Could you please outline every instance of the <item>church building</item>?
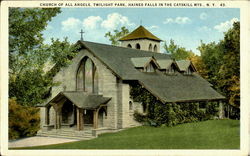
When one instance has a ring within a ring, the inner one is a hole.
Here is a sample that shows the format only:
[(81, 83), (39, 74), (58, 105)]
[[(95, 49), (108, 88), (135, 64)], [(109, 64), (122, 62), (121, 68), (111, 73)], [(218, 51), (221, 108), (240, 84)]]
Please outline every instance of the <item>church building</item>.
[(186, 60), (178, 61), (172, 60), (169, 54), (160, 53), (160, 44), (161, 40), (142, 26), (140, 26), (127, 36), (120, 38), (121, 46), (116, 46), (84, 41), (78, 41), (80, 48), (76, 56), (71, 61), (73, 62), (68, 66), (61, 69), (53, 79), (54, 83), (59, 81), (60, 85), (52, 87), (51, 96), (46, 103), (40, 105), (41, 129), (37, 135), (65, 135), (74, 137), (87, 136), (87, 132), (96, 137), (100, 133), (117, 131), (125, 128), (142, 125), (135, 120), (133, 115), (135, 111), (142, 113), (146, 113), (143, 105), (139, 102), (133, 101), (130, 95), (131, 84), (136, 82), (151, 93), (155, 97), (163, 103), (172, 102), (190, 102), (221, 101), (226, 99), (213, 89), (211, 84), (201, 77), (197, 72), (192, 62)]

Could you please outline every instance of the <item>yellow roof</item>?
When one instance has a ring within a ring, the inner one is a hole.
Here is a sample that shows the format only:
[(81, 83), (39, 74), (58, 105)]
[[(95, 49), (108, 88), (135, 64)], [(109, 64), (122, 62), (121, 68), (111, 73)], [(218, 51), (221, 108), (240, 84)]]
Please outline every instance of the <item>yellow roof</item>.
[(161, 41), (161, 39), (160, 39), (154, 35), (142, 26), (139, 26), (139, 27), (129, 34), (119, 39), (119, 41), (133, 40), (136, 39), (149, 39), (157, 41)]

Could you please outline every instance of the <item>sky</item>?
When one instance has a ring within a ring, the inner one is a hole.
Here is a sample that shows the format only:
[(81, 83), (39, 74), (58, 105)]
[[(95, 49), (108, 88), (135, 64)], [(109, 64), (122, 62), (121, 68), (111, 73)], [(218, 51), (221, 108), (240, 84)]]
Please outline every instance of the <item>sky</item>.
[[(204, 43), (217, 42), (223, 39), (224, 33), (233, 26), (233, 22), (240, 20), (240, 9), (234, 8), (156, 8), (62, 8), (62, 12), (56, 16), (51, 20), (43, 33), (46, 43), (50, 43), (50, 38), (58, 38), (62, 40), (63, 38), (67, 37), (70, 42), (74, 43), (82, 38), (80, 32), (82, 28), (85, 33), (83, 35), (83, 40), (88, 41), (108, 44), (112, 43), (104, 36), (106, 32), (121, 28), (123, 25), (131, 31), (142, 25), (157, 37), (169, 44), (171, 38), (176, 44), (189, 50), (192, 50), (195, 54), (200, 55), (197, 47), (201, 44), (201, 40)], [(163, 48), (160, 49), (163, 53)]]

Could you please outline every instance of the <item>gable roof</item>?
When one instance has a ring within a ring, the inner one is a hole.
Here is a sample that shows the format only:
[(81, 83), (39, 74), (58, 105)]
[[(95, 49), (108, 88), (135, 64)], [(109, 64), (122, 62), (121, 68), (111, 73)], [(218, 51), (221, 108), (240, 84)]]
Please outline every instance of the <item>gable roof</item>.
[(171, 59), (169, 55), (161, 53), (152, 52), (135, 49), (128, 48), (109, 45), (91, 42), (83, 41), (78, 41), (78, 42), (82, 47), (87, 49), (96, 57), (103, 63), (117, 76), (124, 80), (137, 80), (138, 76), (142, 75), (141, 74), (134, 66), (131, 60), (131, 58), (145, 57), (154, 57), (156, 60), (161, 59)]
[(168, 59), (161, 59), (157, 60), (158, 65), (159, 63), (160, 69), (169, 69), (170, 68), (172, 64), (178, 69), (176, 70), (180, 70), (178, 66), (174, 60)]
[(154, 57), (139, 57), (135, 58), (131, 58), (131, 60), (133, 64), (136, 68), (144, 68), (149, 65), (149, 63), (153, 62), (159, 69), (160, 67), (158, 63), (157, 63)]
[(80, 91), (63, 91), (65, 92), (61, 92), (56, 96), (51, 99), (46, 103), (42, 106), (48, 105), (51, 103), (56, 103), (62, 99), (65, 98), (72, 102), (75, 105), (80, 108), (89, 109), (93, 109), (98, 107), (99, 105), (107, 103), (111, 98), (100, 96), (102, 95), (87, 94), (86, 92)]
[(194, 71), (197, 71), (190, 60), (179, 60), (181, 61), (176, 61), (177, 64), (181, 72), (182, 71), (187, 71), (187, 70), (191, 65), (191, 69), (192, 67)]
[(135, 58), (131, 58), (131, 60), (134, 66), (138, 68), (140, 68), (144, 67), (147, 62), (149, 62), (152, 57), (137, 57)]
[(154, 35), (145, 28), (143, 26), (139, 26), (139, 27), (129, 34), (119, 39), (119, 41), (135, 40), (136, 39), (149, 39), (157, 41), (161, 41), (161, 39), (160, 39)]
[(170, 55), (166, 54), (158, 53), (128, 48), (114, 46), (96, 43), (84, 41), (77, 42), (82, 45), (82, 48), (86, 48), (91, 53), (113, 72), (115, 75), (123, 80), (136, 80), (141, 84), (155, 96), (159, 98), (163, 102), (177, 102), (184, 101), (207, 100), (211, 100), (224, 99), (224, 97), (215, 91), (208, 82), (197, 74), (195, 74), (188, 76), (179, 73), (178, 75), (168, 76), (160, 72), (152, 73), (144, 73), (137, 70), (131, 60), (133, 58), (144, 57), (154, 57), (156, 61), (161, 60), (167, 60), (171, 61)]

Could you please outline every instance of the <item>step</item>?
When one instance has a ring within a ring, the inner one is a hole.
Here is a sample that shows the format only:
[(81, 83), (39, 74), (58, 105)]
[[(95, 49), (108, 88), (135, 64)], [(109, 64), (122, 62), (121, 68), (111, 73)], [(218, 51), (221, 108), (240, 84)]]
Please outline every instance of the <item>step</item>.
[(95, 137), (91, 134), (93, 133), (89, 134), (85, 134), (73, 133), (68, 134), (70, 133), (65, 133), (51, 132), (40, 132), (36, 135), (45, 136), (55, 136), (70, 137), (77, 137), (84, 138), (88, 138)]
[(92, 136), (92, 132), (91, 134), (85, 134), (71, 133), (70, 134), (66, 133), (52, 133), (44, 132), (40, 132), (37, 134), (44, 135), (56, 135), (69, 136), (82, 136), (80, 137), (85, 136)]
[(82, 137), (74, 136), (68, 136), (54, 135), (37, 135), (40, 136), (49, 137), (64, 138), (72, 139), (83, 140), (88, 140), (96, 138), (96, 137), (93, 136), (89, 137), (84, 136), (86, 137), (80, 136)]

